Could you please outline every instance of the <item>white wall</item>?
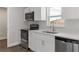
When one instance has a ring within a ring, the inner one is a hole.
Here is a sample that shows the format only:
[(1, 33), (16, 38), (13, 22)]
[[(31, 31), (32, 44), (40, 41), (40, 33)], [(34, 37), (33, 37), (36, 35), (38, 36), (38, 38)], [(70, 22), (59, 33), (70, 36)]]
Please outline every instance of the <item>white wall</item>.
[(79, 7), (63, 7), (62, 9), (63, 13), (63, 17), (66, 19), (79, 19)]
[(0, 40), (5, 39), (7, 39), (7, 8), (0, 7)]
[(8, 41), (8, 47), (14, 46), (21, 43), (20, 32), (21, 29), (23, 28), (27, 28), (26, 22), (24, 22), (24, 8), (22, 7), (9, 7), (8, 10), (8, 34), (7, 32), (8, 36), (8, 39), (7, 37)]
[(75, 34), (79, 34), (79, 7), (64, 7), (63, 10), (63, 17), (65, 20), (65, 31), (69, 33)]

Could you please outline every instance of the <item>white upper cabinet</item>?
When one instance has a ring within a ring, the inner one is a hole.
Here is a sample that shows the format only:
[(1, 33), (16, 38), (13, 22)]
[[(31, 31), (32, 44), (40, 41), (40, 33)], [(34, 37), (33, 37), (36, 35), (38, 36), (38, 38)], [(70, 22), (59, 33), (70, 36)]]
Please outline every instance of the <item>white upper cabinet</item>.
[(30, 7), (25, 9), (25, 13), (28, 12), (34, 11), (34, 21), (46, 21), (46, 8), (44, 7)]
[(66, 19), (79, 19), (79, 7), (63, 7), (62, 10), (63, 18)]

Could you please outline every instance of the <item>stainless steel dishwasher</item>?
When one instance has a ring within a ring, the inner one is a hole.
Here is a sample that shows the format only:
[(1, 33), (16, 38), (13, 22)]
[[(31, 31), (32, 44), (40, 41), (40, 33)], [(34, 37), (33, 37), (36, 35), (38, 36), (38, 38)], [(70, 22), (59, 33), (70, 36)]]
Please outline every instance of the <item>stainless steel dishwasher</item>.
[(66, 47), (65, 40), (63, 38), (56, 36), (55, 39), (55, 52), (66, 52)]
[(61, 37), (56, 36), (55, 39), (55, 52), (79, 52), (79, 41), (77, 40), (67, 38)]

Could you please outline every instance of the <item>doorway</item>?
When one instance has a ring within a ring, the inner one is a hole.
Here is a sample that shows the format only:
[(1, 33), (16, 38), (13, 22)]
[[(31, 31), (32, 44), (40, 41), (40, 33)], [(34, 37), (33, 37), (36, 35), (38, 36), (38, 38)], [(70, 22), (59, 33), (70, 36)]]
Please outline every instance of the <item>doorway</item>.
[(0, 7), (0, 49), (3, 48), (7, 48), (7, 8), (3, 7)]

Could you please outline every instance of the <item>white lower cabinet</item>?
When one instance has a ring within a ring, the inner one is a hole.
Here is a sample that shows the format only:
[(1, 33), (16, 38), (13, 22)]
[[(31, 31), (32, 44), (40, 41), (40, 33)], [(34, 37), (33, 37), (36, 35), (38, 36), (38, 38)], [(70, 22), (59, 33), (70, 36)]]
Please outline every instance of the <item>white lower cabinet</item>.
[(55, 37), (50, 35), (45, 34), (37, 32), (30, 31), (29, 34), (29, 48), (33, 50), (33, 51), (42, 52), (54, 52), (55, 50)]
[(33, 50), (33, 51), (37, 51), (37, 44), (36, 46), (37, 43), (36, 37), (37, 39), (37, 37), (35, 33), (29, 32), (29, 48)]

